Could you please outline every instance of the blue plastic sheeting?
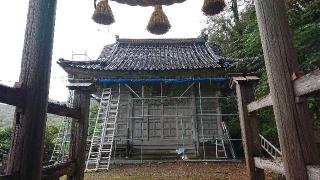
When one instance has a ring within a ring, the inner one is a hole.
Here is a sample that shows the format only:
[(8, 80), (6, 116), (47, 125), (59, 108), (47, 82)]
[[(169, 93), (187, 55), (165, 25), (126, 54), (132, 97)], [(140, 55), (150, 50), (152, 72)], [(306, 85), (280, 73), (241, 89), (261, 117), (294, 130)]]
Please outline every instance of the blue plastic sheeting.
[(159, 83), (168, 84), (186, 84), (195, 82), (199, 83), (200, 82), (209, 82), (216, 83), (223, 82), (229, 80), (229, 78), (227, 77), (208, 77), (202, 78), (198, 77), (200, 78), (179, 79), (166, 79), (160, 78), (140, 79), (101, 79), (97, 80), (98, 82), (99, 83), (104, 85), (115, 84), (161, 84)]

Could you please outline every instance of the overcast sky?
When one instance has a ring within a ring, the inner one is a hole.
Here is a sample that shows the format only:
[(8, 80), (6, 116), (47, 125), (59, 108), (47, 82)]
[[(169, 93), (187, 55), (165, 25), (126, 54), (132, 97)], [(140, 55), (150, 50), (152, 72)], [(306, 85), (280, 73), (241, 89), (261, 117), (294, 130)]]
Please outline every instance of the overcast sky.
[[(66, 74), (55, 62), (60, 58), (71, 59), (73, 53), (82, 53), (86, 52), (91, 59), (96, 59), (104, 45), (115, 42), (115, 35), (119, 35), (122, 38), (190, 38), (197, 37), (200, 33), (202, 28), (204, 27), (205, 17), (201, 12), (202, 0), (188, 0), (184, 3), (170, 6), (164, 6), (163, 9), (168, 17), (172, 27), (166, 35), (158, 36), (153, 35), (146, 31), (146, 26), (153, 11), (153, 7), (134, 7), (116, 3), (112, 1), (109, 3), (112, 9), (116, 22), (109, 27), (100, 25), (94, 23), (91, 18), (93, 11), (93, 0), (58, 0), (53, 51), (50, 93), (49, 96), (52, 99), (62, 101), (66, 100), (68, 94), (67, 92), (65, 78)], [(1, 25), (0, 32), (0, 48), (1, 52), (0, 65), (0, 83), (12, 83), (18, 80), (20, 70), (20, 66), (28, 4), (28, 0), (10, 1), (0, 0), (0, 19)], [(75, 57), (78, 60), (83, 57)]]

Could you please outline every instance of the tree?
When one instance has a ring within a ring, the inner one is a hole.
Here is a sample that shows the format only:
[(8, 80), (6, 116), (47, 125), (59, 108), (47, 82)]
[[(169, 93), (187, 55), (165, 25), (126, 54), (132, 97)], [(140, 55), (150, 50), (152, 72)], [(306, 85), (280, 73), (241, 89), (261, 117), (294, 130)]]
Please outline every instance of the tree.
[[(258, 98), (263, 96), (269, 93), (269, 91), (263, 57), (262, 48), (259, 35), (259, 30), (257, 24), (255, 10), (253, 4), (247, 3), (239, 15), (239, 24), (235, 26), (236, 16), (230, 16), (230, 12), (228, 13), (225, 12), (217, 16), (209, 17), (207, 21), (207, 27), (202, 31), (209, 35), (209, 41), (217, 42), (222, 48), (225, 55), (239, 59), (232, 66), (230, 70), (238, 72), (256, 72), (260, 77), (260, 81), (255, 87), (255, 96)], [(287, 0), (289, 21), (293, 32), (295, 47), (297, 51), (300, 66), (305, 72), (309, 72), (319, 67), (320, 67), (320, 0)], [(259, 128), (261, 133), (269, 139), (270, 139), (277, 143), (277, 136), (275, 127), (274, 116), (271, 107), (258, 111), (259, 119)], [(315, 126), (320, 128), (320, 100), (319, 96), (314, 96), (309, 99), (309, 106), (314, 114)], [(237, 119), (231, 119), (228, 124), (234, 132), (240, 136), (239, 129), (235, 129), (238, 125)], [(240, 26), (242, 30), (240, 34), (236, 26)]]

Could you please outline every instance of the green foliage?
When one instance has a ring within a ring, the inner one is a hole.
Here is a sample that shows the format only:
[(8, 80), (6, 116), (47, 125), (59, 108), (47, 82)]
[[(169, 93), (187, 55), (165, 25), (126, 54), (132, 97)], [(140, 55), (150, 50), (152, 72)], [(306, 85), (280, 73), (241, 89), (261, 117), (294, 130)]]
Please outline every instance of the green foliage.
[(45, 133), (44, 146), (44, 157), (43, 161), (46, 162), (50, 160), (52, 153), (54, 149), (55, 142), (54, 141), (57, 136), (57, 135), (59, 131), (59, 127), (57, 125), (53, 124), (48, 124), (50, 125), (47, 125)]
[[(44, 162), (46, 162), (50, 160), (54, 147), (54, 140), (59, 130), (58, 126), (53, 124), (51, 124), (46, 127), (44, 143)], [(10, 148), (11, 142), (12, 127), (3, 127), (5, 128), (0, 128), (0, 161), (4, 160), (5, 157), (8, 153)]]
[[(226, 55), (239, 59), (230, 69), (231, 71), (240, 72), (255, 72), (260, 76), (260, 80), (255, 86), (255, 94), (257, 98), (261, 97), (269, 93), (269, 90), (267, 80), (267, 76), (264, 63), (262, 47), (260, 39), (259, 32), (255, 10), (253, 5), (247, 4), (241, 14), (240, 22), (236, 24), (233, 23), (232, 17), (226, 15), (224, 16), (217, 16), (208, 18), (207, 27), (202, 31), (208, 33), (210, 41), (214, 41), (221, 45), (222, 49)], [(296, 49), (300, 67), (305, 72), (309, 72), (319, 67), (320, 67), (320, 0), (287, 0), (289, 21), (293, 34), (294, 45)], [(259, 110), (258, 113), (260, 133), (272, 141), (276, 141), (277, 137), (277, 133), (273, 113), (271, 108)], [(313, 96), (308, 99), (309, 107), (313, 113), (313, 117), (315, 121), (315, 126), (320, 127), (320, 117), (319, 96)], [(233, 134), (240, 134), (239, 127), (239, 123), (237, 119), (233, 118), (228, 120), (228, 124), (231, 128)], [(230, 105), (225, 104), (225, 108), (227, 111)]]
[(8, 153), (9, 149), (10, 149), (11, 139), (12, 128), (10, 127), (4, 127), (0, 128), (0, 161), (2, 161)]

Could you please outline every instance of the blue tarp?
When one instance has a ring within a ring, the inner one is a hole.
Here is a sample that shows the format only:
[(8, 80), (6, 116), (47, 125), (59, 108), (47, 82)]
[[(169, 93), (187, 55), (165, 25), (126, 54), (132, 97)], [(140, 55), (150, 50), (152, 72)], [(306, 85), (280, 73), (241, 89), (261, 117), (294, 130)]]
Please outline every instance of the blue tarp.
[(168, 84), (186, 84), (195, 82), (199, 83), (200, 82), (209, 82), (216, 83), (223, 82), (229, 80), (229, 78), (227, 77), (198, 77), (198, 78), (178, 79), (168, 79), (160, 78), (140, 79), (97, 79), (98, 83), (105, 85), (114, 84), (161, 84), (159, 83)]

